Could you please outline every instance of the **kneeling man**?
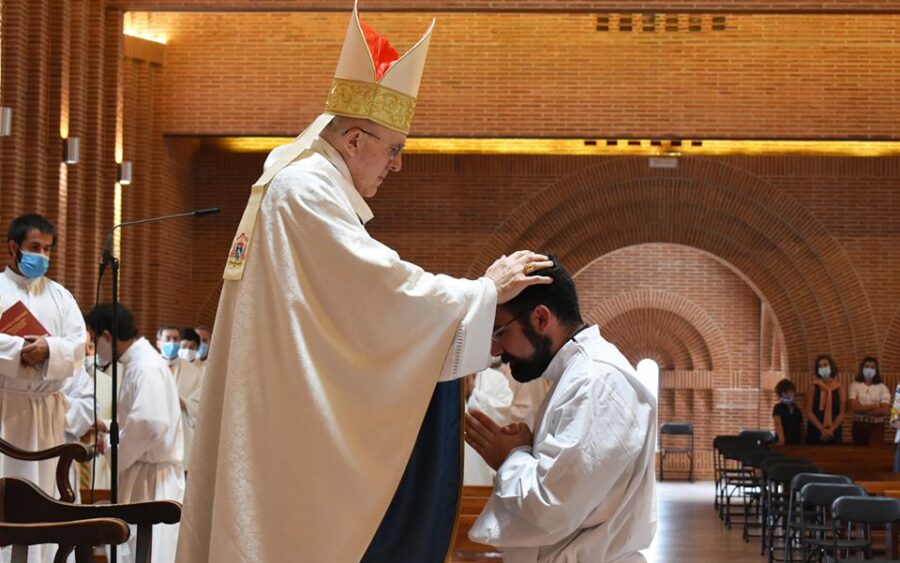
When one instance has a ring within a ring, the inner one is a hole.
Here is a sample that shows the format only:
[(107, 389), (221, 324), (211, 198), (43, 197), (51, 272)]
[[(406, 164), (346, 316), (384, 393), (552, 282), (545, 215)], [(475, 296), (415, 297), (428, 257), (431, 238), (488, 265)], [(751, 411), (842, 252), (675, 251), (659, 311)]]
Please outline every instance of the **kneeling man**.
[(648, 547), (656, 530), (654, 467), (657, 404), (621, 351), (601, 337), (598, 327), (582, 322), (574, 283), (569, 273), (554, 259), (554, 267), (532, 273), (553, 278), (553, 284), (530, 286), (517, 297), (497, 308), (492, 353), (510, 364), (512, 376), (522, 383), (542, 376), (553, 383), (536, 418), (534, 434), (524, 423), (501, 426), (477, 410), (467, 415), (466, 441), (497, 471), (493, 494), (469, 533), (471, 540), (503, 548), (505, 562), (645, 562), (638, 550)]

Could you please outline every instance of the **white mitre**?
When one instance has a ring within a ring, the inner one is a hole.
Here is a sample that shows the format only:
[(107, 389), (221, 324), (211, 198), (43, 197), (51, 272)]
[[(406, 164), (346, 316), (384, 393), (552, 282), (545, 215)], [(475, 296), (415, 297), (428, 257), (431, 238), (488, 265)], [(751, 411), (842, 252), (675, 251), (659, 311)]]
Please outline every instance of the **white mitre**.
[[(419, 87), (434, 24), (434, 20), (420, 40), (401, 58), (385, 38), (360, 21), (356, 0), (324, 112), (292, 142), (275, 148), (267, 157), (262, 175), (255, 183), (231, 247), (223, 276), (227, 280), (240, 280), (250, 251), (253, 229), (261, 202), (267, 186), (277, 172), (301, 157), (312, 145), (321, 132), (336, 115), (366, 119), (403, 133), (409, 133)], [(364, 223), (372, 218), (371, 212), (363, 202), (360, 206), (360, 218)]]
[(417, 96), (433, 28), (434, 21), (419, 41), (400, 58), (385, 38), (360, 21), (356, 2), (344, 42), (330, 93), (326, 102), (326, 112), (337, 115), (367, 119), (403, 133), (409, 133)]

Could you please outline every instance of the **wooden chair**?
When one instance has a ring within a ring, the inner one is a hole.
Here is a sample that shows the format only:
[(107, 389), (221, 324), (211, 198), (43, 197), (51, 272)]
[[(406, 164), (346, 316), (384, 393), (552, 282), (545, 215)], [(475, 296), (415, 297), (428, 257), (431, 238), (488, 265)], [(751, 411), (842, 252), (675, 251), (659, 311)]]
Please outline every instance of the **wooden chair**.
[(59, 500), (66, 502), (74, 502), (76, 498), (75, 492), (70, 482), (70, 469), (73, 461), (82, 462), (90, 461), (94, 454), (93, 450), (82, 444), (76, 443), (67, 443), (44, 450), (38, 451), (30, 451), (21, 449), (0, 438), (0, 453), (9, 457), (25, 461), (39, 461), (58, 458), (56, 474), (57, 487), (60, 493)]
[[(127, 539), (127, 535), (119, 541), (117, 520), (137, 527), (136, 562), (149, 563), (151, 556), (152, 526), (156, 524), (174, 524), (180, 522), (181, 504), (175, 501), (155, 501), (127, 504), (105, 505), (80, 505), (54, 500), (31, 482), (15, 478), (2, 478), (0, 482), (0, 525), (7, 526), (2, 545), (20, 545), (24, 546), (47, 541), (35, 541), (36, 528), (21, 525), (41, 525), (54, 524), (61, 525), (52, 530), (45, 526), (43, 532), (57, 534), (59, 548), (54, 562), (62, 562), (75, 548), (89, 553), (90, 546), (112, 543), (121, 543)], [(95, 536), (83, 541), (76, 541), (75, 529), (88, 530), (93, 524)], [(83, 522), (97, 519), (91, 526)]]
[[(129, 538), (130, 532), (127, 524), (123, 520), (108, 518), (100, 518), (58, 523), (42, 523), (20, 524), (0, 522), (0, 546), (12, 546), (11, 563), (28, 563), (28, 546), (42, 544), (54, 544), (71, 547), (66, 554), (74, 547), (76, 563), (93, 563), (93, 547), (105, 545), (117, 545), (125, 542)], [(54, 563), (66, 560), (61, 548), (54, 559)]]

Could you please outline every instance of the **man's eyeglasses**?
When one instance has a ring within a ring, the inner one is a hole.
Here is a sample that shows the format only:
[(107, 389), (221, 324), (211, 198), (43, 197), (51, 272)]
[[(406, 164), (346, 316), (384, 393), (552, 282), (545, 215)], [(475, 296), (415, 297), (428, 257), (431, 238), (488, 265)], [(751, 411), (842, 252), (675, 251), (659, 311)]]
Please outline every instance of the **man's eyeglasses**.
[[(404, 148), (404, 144), (395, 144), (388, 146), (390, 153), (390, 160), (394, 160), (398, 158)], [(380, 141), (384, 141), (380, 137), (360, 127), (354, 127), (365, 134), (374, 138)], [(345, 134), (351, 130), (347, 129), (344, 133)]]
[(505, 332), (512, 323), (517, 320), (526, 315), (531, 313), (532, 309), (528, 309), (521, 312), (516, 315), (506, 323), (493, 331), (491, 335), (492, 342), (499, 342)]

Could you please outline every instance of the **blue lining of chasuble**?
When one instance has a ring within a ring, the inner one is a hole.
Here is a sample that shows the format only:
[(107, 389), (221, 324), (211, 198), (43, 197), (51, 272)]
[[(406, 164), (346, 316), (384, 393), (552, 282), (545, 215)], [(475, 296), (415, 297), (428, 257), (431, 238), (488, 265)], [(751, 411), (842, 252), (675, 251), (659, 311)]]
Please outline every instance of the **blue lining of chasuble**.
[(443, 563), (452, 543), (461, 484), (461, 415), (462, 409), (461, 380), (437, 383), (409, 461), (390, 505), (361, 562), (366, 563), (410, 562), (421, 563)]

